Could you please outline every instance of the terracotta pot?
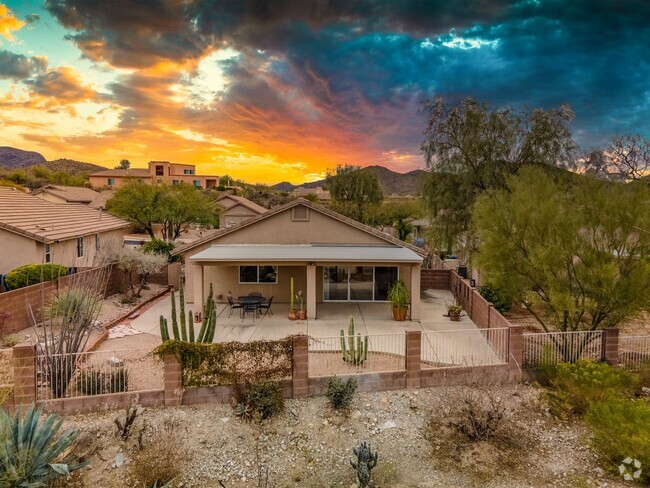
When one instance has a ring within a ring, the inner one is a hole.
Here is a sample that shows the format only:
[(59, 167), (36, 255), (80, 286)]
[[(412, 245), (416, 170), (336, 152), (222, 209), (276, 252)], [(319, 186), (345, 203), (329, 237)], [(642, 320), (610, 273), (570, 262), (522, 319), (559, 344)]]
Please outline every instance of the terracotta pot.
[(406, 319), (408, 308), (406, 307), (404, 308), (393, 308), (392, 310), (393, 312), (394, 320), (399, 321), (405, 321)]
[(296, 310), (294, 309), (289, 309), (288, 316), (290, 320), (295, 320), (297, 319)]
[(459, 314), (450, 314), (449, 317), (451, 321), (460, 321), (461, 315)]
[(306, 310), (302, 309), (304, 310), (300, 310), (296, 313), (298, 314), (298, 319), (301, 320), (305, 320), (306, 318)]

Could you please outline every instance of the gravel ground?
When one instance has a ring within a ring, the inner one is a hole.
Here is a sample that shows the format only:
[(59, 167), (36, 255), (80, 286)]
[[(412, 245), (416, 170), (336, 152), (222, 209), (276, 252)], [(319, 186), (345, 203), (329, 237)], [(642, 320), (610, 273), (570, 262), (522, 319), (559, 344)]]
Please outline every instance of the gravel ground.
[[(287, 401), (285, 412), (277, 418), (258, 424), (238, 421), (229, 405), (201, 405), (184, 407), (144, 409), (133, 430), (146, 423), (148, 433), (173, 422), (176, 426), (173, 433), (189, 453), (186, 459), (177, 459), (182, 466), (183, 478), (175, 486), (190, 487), (258, 487), (258, 466), (269, 466), (269, 487), (354, 487), (354, 475), (349, 463), (352, 447), (364, 439), (379, 451), (379, 463), (373, 472), (374, 486), (402, 488), (463, 487), (621, 487), (626, 485), (604, 474), (595, 455), (588, 447), (588, 431), (580, 424), (562, 422), (550, 417), (540, 398), (540, 391), (530, 386), (496, 387), (498, 393), (513, 410), (512, 419), (518, 430), (522, 448), (509, 456), (516, 461), (502, 466), (490, 445), (478, 444), (440, 447), (425, 438), (425, 427), (432, 411), (443, 409), (457, 388), (439, 388), (383, 393), (359, 393), (347, 415), (332, 411), (324, 398)], [(113, 419), (124, 416), (124, 411), (67, 417), (66, 426), (81, 428), (96, 445), (91, 465), (83, 476), (86, 486), (119, 487), (137, 485), (127, 476), (137, 446), (135, 438), (123, 443), (117, 436)]]

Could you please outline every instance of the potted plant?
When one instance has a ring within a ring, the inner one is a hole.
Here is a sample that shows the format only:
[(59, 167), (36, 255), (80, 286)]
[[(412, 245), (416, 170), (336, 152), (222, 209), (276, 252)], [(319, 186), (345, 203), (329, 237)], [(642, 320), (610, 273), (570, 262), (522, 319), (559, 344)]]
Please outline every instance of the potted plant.
[(291, 277), (290, 282), (290, 307), (288, 315), (290, 320), (295, 320), (297, 319), (296, 310), (294, 306), (294, 281), (293, 277)]
[(410, 297), (409, 292), (404, 281), (400, 279), (393, 284), (389, 290), (388, 295), (388, 299), (392, 308), (394, 320), (399, 321), (405, 321), (410, 301)]
[(297, 318), (300, 320), (305, 320), (306, 318), (306, 311), (303, 306), (304, 304), (304, 298), (301, 290), (296, 295), (296, 299), (297, 299), (299, 303), (299, 307), (300, 307), (297, 312)]
[(459, 321), (463, 313), (463, 308), (459, 305), (455, 304), (453, 305), (447, 305), (447, 314), (449, 317), (451, 321)]

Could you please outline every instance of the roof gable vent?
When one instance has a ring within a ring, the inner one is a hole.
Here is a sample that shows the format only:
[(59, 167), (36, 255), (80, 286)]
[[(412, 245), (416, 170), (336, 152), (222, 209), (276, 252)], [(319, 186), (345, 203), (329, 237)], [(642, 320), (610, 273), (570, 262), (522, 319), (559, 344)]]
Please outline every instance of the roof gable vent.
[(302, 205), (298, 205), (292, 208), (292, 221), (309, 221), (309, 210), (306, 206)]

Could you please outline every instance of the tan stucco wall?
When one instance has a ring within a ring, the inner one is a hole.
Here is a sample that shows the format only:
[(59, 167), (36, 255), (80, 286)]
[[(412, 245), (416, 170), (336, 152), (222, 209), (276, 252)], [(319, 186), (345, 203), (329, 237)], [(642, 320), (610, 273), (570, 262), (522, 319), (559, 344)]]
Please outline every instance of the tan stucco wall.
[(258, 216), (259, 214), (250, 209), (239, 204), (236, 204), (220, 213), (220, 228), (226, 228), (246, 221)]
[[(92, 188), (96, 190), (106, 188), (117, 189), (122, 187), (133, 181), (142, 180), (143, 183), (149, 184), (153, 183), (150, 177), (119, 177), (93, 176), (89, 176), (89, 183)], [(109, 177), (115, 180), (115, 185), (109, 186), (108, 181)]]
[(35, 241), (17, 234), (0, 229), (0, 241), (2, 248), (0, 255), (0, 274), (5, 274), (17, 267), (27, 264), (42, 263), (42, 256), (38, 251), (37, 246)]

